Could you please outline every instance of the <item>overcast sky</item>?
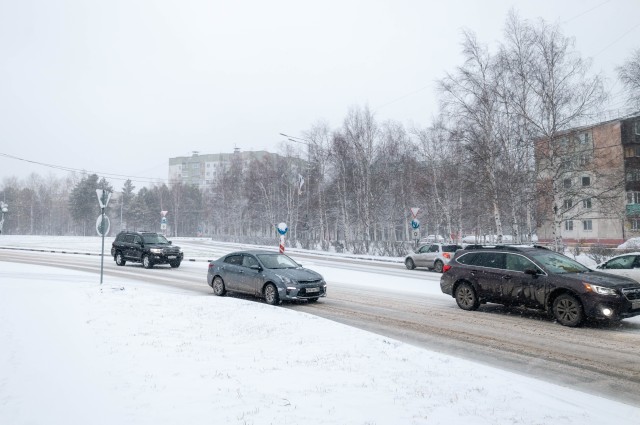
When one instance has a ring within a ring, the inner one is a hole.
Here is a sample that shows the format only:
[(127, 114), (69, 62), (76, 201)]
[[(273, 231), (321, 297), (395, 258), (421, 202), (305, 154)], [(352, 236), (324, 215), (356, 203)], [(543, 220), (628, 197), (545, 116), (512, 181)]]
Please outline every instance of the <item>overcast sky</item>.
[[(74, 0), (0, 0), (0, 190), (4, 178), (12, 176), (23, 178), (34, 172), (44, 176), (57, 170), (6, 156), (93, 172), (132, 176), (138, 188), (144, 184), (138, 177), (167, 180), (169, 157), (190, 155), (193, 150), (205, 153), (231, 152), (235, 149), (278, 151), (284, 139), (279, 133), (299, 136), (321, 118), (336, 129), (351, 106), (369, 106), (379, 121), (392, 119), (407, 125), (427, 126), (438, 109), (433, 83), (461, 64), (460, 45), (462, 28), (474, 30), (480, 41), (491, 46), (502, 39), (502, 31), (508, 11), (513, 8), (525, 19), (542, 18), (551, 23), (561, 23), (565, 35), (575, 37), (577, 50), (593, 61), (593, 72), (602, 72), (613, 97), (609, 108), (624, 107), (620, 84), (615, 81), (615, 68), (629, 58), (633, 50), (640, 47), (640, 0), (525, 0), (521, 1), (475, 0), (422, 1), (418, 0), (327, 0), (311, 2), (297, 0), (245, 1), (191, 0), (120, 0), (98, 1)], [(122, 180), (110, 179), (116, 188), (122, 187)]]

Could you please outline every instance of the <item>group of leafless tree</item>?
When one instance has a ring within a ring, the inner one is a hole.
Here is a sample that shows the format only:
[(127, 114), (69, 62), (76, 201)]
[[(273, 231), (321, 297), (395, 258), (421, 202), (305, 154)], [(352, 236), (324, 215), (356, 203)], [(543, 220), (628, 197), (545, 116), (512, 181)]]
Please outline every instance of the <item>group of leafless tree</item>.
[[(232, 241), (277, 244), (276, 224), (284, 222), (289, 226), (288, 243), (304, 247), (388, 255), (401, 255), (410, 247), (412, 236), (410, 207), (421, 208), (418, 218), (422, 236), (439, 235), (455, 241), (465, 235), (492, 235), (498, 242), (507, 234), (515, 241), (528, 241), (542, 217), (551, 217), (557, 230), (568, 216), (561, 178), (568, 171), (557, 141), (565, 132), (591, 119), (607, 98), (600, 76), (589, 73), (589, 63), (575, 51), (573, 42), (556, 27), (543, 21), (527, 22), (513, 13), (506, 20), (503, 41), (492, 50), (478, 41), (472, 32), (463, 32), (462, 49), (464, 63), (437, 82), (441, 108), (429, 126), (408, 128), (395, 121), (380, 122), (368, 107), (351, 107), (340, 126), (335, 128), (320, 120), (298, 137), (290, 137), (279, 154), (244, 162), (238, 157), (206, 190), (173, 182), (143, 187), (136, 193), (132, 181), (126, 180), (107, 212), (116, 226), (159, 231), (160, 211), (166, 211), (171, 235), (203, 236)], [(5, 222), (5, 232), (28, 234), (95, 234), (91, 227), (97, 215), (95, 187), (112, 188), (96, 175), (72, 176), (63, 179), (33, 175), (25, 181), (4, 179), (4, 197), (12, 200), (12, 211)], [(617, 71), (630, 91), (640, 89), (640, 49)], [(594, 203), (608, 193), (589, 195)]]

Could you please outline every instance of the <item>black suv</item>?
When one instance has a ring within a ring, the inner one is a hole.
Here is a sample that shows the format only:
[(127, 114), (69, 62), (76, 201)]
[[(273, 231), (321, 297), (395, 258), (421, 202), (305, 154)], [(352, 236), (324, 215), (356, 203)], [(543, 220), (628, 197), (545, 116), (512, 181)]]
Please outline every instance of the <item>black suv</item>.
[(640, 315), (640, 284), (632, 279), (591, 270), (570, 258), (540, 246), (498, 246), (488, 247), (475, 245), (457, 252), (451, 262), (445, 266), (440, 283), (442, 292), (454, 296), (459, 307), (465, 310), (476, 310), (480, 304), (489, 302), (507, 305), (523, 306), (551, 312), (559, 323), (566, 326), (579, 326), (585, 318), (616, 320)]
[(157, 264), (168, 264), (174, 268), (179, 267), (183, 258), (183, 253), (179, 246), (175, 246), (162, 235), (154, 232), (144, 232), (122, 231), (117, 236), (115, 240), (112, 244), (111, 253), (117, 265), (124, 266), (127, 261), (137, 262), (141, 262), (145, 268), (150, 268)]

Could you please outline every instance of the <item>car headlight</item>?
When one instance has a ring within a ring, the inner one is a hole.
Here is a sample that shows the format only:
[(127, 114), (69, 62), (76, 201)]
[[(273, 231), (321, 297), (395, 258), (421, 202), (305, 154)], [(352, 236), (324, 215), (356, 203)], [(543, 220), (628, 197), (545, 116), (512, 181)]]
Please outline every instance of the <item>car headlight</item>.
[(618, 295), (615, 289), (604, 287), (583, 282), (583, 284), (585, 288), (588, 292), (593, 292), (602, 295), (606, 295), (613, 296)]
[(296, 282), (292, 279), (286, 276), (280, 276), (280, 277), (282, 281), (285, 285), (294, 285), (298, 282)]
[(157, 248), (153, 248), (149, 250), (151, 251), (150, 252), (154, 254), (162, 254), (162, 249)]

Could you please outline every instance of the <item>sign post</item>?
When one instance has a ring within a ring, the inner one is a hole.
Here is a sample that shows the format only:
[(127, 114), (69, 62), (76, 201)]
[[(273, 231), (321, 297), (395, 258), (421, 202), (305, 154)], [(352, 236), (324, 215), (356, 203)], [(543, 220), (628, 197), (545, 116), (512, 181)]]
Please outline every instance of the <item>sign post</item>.
[(167, 222), (166, 213), (167, 215), (168, 211), (161, 211), (161, 225), (160, 227), (162, 231), (164, 236), (166, 236)]
[(412, 237), (415, 241), (416, 245), (416, 249), (417, 248), (419, 244), (420, 234), (420, 222), (417, 218), (417, 215), (420, 210), (420, 208), (415, 207), (410, 209), (413, 218), (411, 222), (412, 230)]
[(280, 253), (284, 253), (285, 249), (285, 236), (288, 230), (286, 223), (282, 222), (277, 225), (277, 230), (280, 235), (280, 239), (279, 250)]
[(96, 193), (98, 198), (101, 209), (101, 214), (98, 218), (96, 225), (96, 229), (98, 234), (102, 236), (101, 262), (100, 279), (100, 285), (103, 281), (104, 248), (104, 240), (105, 234), (109, 231), (110, 223), (108, 217), (105, 217), (104, 211), (108, 204), (111, 197), (111, 193), (103, 189), (96, 189)]

